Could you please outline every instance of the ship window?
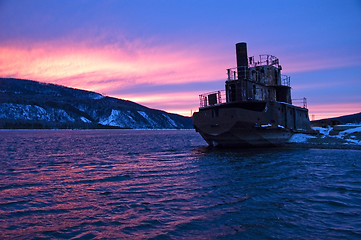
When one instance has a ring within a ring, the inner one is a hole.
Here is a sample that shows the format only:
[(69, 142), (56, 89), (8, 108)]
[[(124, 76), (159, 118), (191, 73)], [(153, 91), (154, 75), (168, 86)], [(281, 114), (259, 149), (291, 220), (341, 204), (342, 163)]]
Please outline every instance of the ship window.
[(236, 88), (235, 84), (232, 84), (228, 87), (230, 87), (229, 91), (230, 91), (229, 97), (229, 101), (231, 102), (236, 101)]
[(253, 94), (256, 95), (256, 87), (257, 86), (253, 85)]
[(217, 104), (217, 94), (215, 93), (213, 94), (209, 94), (208, 97), (208, 102), (210, 106)]

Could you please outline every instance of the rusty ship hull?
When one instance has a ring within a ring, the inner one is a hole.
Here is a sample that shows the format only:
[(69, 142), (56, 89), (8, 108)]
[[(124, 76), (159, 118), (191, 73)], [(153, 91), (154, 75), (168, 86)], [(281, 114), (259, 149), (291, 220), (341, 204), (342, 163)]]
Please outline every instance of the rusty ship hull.
[(280, 145), (286, 142), (294, 133), (307, 132), (310, 127), (307, 109), (283, 103), (271, 102), (248, 102), (247, 104), (243, 103), (233, 104), (226, 104), (202, 109), (198, 112), (194, 113), (193, 118), (193, 124), (195, 129), (205, 140), (211, 146), (242, 147), (275, 146)]

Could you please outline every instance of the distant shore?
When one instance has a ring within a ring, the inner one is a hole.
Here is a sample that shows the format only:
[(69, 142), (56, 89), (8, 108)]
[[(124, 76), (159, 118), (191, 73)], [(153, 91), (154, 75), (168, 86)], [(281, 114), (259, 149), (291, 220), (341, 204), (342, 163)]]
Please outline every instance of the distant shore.
[(314, 127), (313, 129), (317, 133), (313, 135), (305, 134), (297, 134), (293, 135), (287, 144), (287, 146), (291, 146), (311, 148), (334, 149), (350, 149), (361, 150), (361, 125), (335, 125), (337, 126), (319, 127)]
[(60, 129), (54, 128), (35, 129), (21, 128), (9, 129), (5, 128), (1, 128), (0, 131), (88, 131), (104, 131), (108, 130), (125, 131), (133, 130), (136, 131), (153, 131), (151, 130), (158, 131), (184, 131), (188, 130), (190, 131), (194, 131), (194, 129), (177, 129), (173, 128), (157, 129), (143, 128), (145, 129), (138, 128), (140, 129), (122, 128), (88, 128), (90, 129), (82, 128), (76, 129), (75, 127), (74, 129), (68, 128), (58, 128)]

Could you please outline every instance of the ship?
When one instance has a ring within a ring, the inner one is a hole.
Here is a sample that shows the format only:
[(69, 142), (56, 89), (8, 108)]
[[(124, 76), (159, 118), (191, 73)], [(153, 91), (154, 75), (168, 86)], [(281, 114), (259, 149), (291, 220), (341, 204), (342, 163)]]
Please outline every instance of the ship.
[[(290, 77), (282, 74), (281, 73), (282, 68), (277, 57), (267, 54), (259, 55), (258, 60), (253, 56), (248, 58), (247, 49), (247, 45), (244, 41), (236, 44), (236, 55), (237, 67), (233, 68), (227, 69), (227, 78), (225, 82), (225, 90), (211, 92), (199, 95), (200, 103), (199, 111), (194, 112), (192, 117), (194, 129), (202, 136), (209, 146), (232, 147), (248, 147), (271, 146), (278, 146), (286, 143), (294, 133), (309, 133), (313, 130), (311, 130), (306, 98), (297, 99), (292, 100), (291, 96)], [(299, 104), (292, 104), (296, 102)]]

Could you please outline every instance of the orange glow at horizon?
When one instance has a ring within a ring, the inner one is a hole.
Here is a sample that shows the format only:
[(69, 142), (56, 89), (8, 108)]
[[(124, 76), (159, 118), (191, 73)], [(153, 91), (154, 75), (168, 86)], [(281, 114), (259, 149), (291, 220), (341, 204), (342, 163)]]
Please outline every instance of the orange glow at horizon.
[(167, 112), (179, 114), (185, 116), (191, 116), (191, 112), (192, 113), (198, 110), (199, 104), (199, 91), (190, 91), (188, 92), (166, 93), (159, 93), (137, 94), (130, 94), (114, 95), (114, 97), (120, 98), (132, 101), (143, 105), (151, 108), (155, 108), (161, 110), (167, 111)]
[(309, 108), (309, 116), (310, 120), (316, 120), (328, 118), (331, 118), (358, 113), (361, 111), (361, 104), (359, 103), (340, 103), (338, 104), (320, 104), (310, 105)]
[[(198, 111), (199, 105), (199, 91), (188, 91), (190, 92), (172, 93), (151, 93), (139, 95), (133, 94), (114, 96), (115, 97), (126, 99), (149, 107), (158, 109), (173, 113), (180, 114), (185, 116), (189, 116), (196, 111)], [(308, 108), (309, 110), (309, 116), (310, 120), (317, 120), (327, 118), (340, 117), (338, 116), (348, 115), (360, 112), (361, 106), (359, 103), (342, 103), (337, 104), (309, 104)]]

